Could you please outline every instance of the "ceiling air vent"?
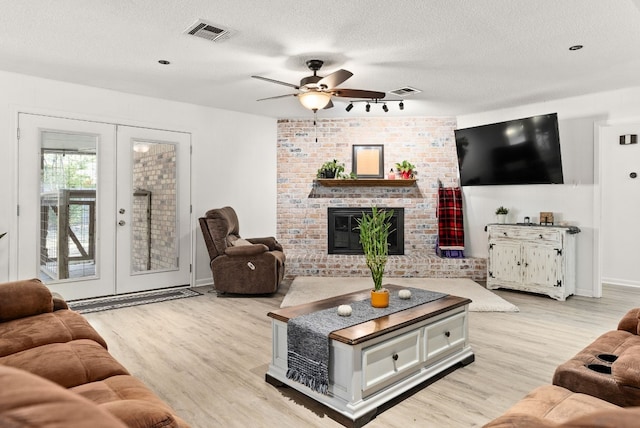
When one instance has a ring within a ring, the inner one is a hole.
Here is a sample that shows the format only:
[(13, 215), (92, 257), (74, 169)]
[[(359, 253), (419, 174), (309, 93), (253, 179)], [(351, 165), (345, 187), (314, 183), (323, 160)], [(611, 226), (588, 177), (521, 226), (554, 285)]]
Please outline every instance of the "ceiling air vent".
[(183, 32), (193, 36), (203, 38), (212, 41), (218, 41), (227, 38), (229, 34), (229, 31), (218, 27), (210, 23), (206, 22), (202, 20), (198, 20)]
[(389, 93), (402, 97), (404, 97), (422, 92), (421, 90), (412, 87), (406, 86), (401, 88), (394, 90), (389, 91)]

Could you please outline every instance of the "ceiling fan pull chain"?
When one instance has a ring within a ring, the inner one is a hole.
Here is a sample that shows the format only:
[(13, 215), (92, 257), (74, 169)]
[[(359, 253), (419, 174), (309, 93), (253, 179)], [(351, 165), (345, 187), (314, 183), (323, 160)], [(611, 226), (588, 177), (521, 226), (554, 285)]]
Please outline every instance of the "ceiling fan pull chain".
[(316, 144), (318, 142), (317, 131), (317, 110), (314, 110), (314, 120), (315, 136), (315, 140)]

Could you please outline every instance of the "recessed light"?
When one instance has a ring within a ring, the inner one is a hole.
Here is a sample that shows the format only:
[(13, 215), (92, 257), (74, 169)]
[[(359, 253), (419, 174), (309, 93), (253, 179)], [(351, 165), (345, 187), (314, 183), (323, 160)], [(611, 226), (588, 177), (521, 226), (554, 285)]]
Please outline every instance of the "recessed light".
[(574, 45), (570, 47), (569, 48), (570, 51), (574, 51), (579, 50), (583, 48), (583, 45)]
[(162, 65), (169, 65), (170, 63), (170, 61), (166, 60), (159, 60), (158, 63)]

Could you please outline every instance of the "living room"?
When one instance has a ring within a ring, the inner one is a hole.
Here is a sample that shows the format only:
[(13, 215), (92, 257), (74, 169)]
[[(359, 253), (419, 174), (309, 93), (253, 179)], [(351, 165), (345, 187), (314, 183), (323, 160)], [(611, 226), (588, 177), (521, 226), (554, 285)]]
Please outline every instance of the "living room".
[[(383, 122), (398, 126), (407, 121), (449, 120), (448, 149), (453, 150), (453, 128), (463, 128), (553, 112), (558, 113), (565, 185), (464, 187), (465, 255), (470, 258), (487, 259), (487, 224), (495, 222), (495, 209), (502, 205), (510, 207), (510, 222), (519, 222), (529, 215), (536, 222), (541, 211), (552, 211), (560, 222), (577, 226), (582, 230), (577, 241), (577, 300), (566, 307), (544, 299), (539, 301), (515, 294), (520, 309), (529, 302), (536, 310), (527, 316), (529, 328), (533, 328), (535, 316), (553, 316), (553, 311), (569, 308), (577, 320), (572, 327), (588, 318), (580, 310), (592, 311), (591, 297), (616, 298), (618, 302), (638, 296), (630, 286), (640, 286), (637, 271), (616, 271), (612, 256), (633, 257), (635, 246), (609, 242), (605, 237), (622, 233), (637, 238), (640, 228), (628, 215), (608, 212), (609, 195), (624, 202), (629, 196), (610, 185), (606, 190), (601, 186), (603, 174), (616, 170), (618, 164), (610, 156), (603, 136), (610, 127), (640, 122), (640, 82), (614, 84), (609, 87), (575, 94), (566, 82), (549, 85), (545, 93), (510, 93), (508, 106), (461, 111), (424, 112), (416, 108), (425, 102), (406, 97), (405, 110), (387, 116), (380, 110), (367, 115), (360, 104), (349, 113), (344, 113), (345, 105), (336, 103), (342, 117), (333, 117), (318, 111), (317, 118), (301, 107), (297, 114), (278, 114), (279, 107), (297, 103), (296, 99), (256, 102), (253, 92), (243, 99), (245, 104), (260, 104), (264, 114), (238, 108), (213, 107), (203, 103), (127, 91), (103, 77), (91, 84), (66, 81), (62, 72), (47, 78), (0, 62), (0, 89), (4, 101), (0, 106), (0, 133), (5, 136), (3, 145), (5, 165), (0, 171), (0, 187), (7, 201), (0, 209), (0, 224), (9, 234), (0, 240), (0, 282), (21, 279), (17, 210), (19, 195), (19, 143), (16, 137), (19, 112), (178, 131), (190, 134), (192, 148), (190, 197), (192, 212), (188, 239), (193, 267), (189, 284), (206, 288), (212, 283), (209, 259), (196, 219), (212, 207), (233, 206), (239, 214), (243, 236), (283, 236), (280, 178), (292, 168), (278, 158), (283, 145), (281, 121), (292, 121), (309, 130), (311, 140), (316, 128), (323, 161), (335, 155), (351, 170), (350, 144), (335, 144), (330, 128), (333, 120), (375, 128)], [(250, 319), (264, 316), (275, 307), (263, 298), (251, 299), (253, 314), (246, 313), (246, 300), (219, 299), (211, 305), (222, 319), (205, 318), (211, 329), (240, 313)], [(134, 362), (137, 351), (127, 351), (127, 340), (112, 331), (105, 334), (113, 351), (126, 356), (128, 369), (144, 374), (144, 364)], [(391, 139), (377, 133), (356, 143), (386, 145), (385, 168), (406, 157), (395, 155)], [(166, 329), (179, 336), (182, 328), (194, 327), (196, 323), (177, 320), (175, 314), (153, 312), (151, 305), (135, 317), (165, 317), (180, 327)], [(431, 165), (425, 159), (418, 170), (418, 184), (431, 191), (437, 186), (438, 174), (431, 175)], [(259, 344), (260, 355), (248, 356), (245, 367), (260, 372), (270, 357), (269, 343)], [(557, 335), (565, 341), (574, 340), (582, 346), (606, 328), (583, 329), (575, 340), (565, 331)], [(307, 197), (311, 194), (318, 164), (298, 178)], [(248, 79), (252, 72), (280, 79), (279, 68), (257, 67), (241, 76)], [(477, 323), (485, 328), (495, 322), (510, 325), (517, 323), (512, 316), (500, 315)], [(403, 142), (414, 145), (411, 149), (427, 153), (434, 144), (433, 138)], [(127, 324), (115, 316), (96, 316), (93, 321), (104, 326)], [(580, 347), (560, 345), (556, 364), (572, 356)], [(286, 404), (295, 407), (296, 417), (284, 425), (308, 422), (293, 397)], [(344, 65), (360, 77), (357, 86), (369, 87), (366, 69)], [(533, 380), (548, 383), (551, 363), (545, 363)], [(512, 403), (531, 389), (532, 380), (515, 387)], [(619, 311), (615, 314), (604, 313), (598, 319), (612, 326), (624, 314)], [(440, 178), (446, 186), (456, 186), (456, 177), (448, 173)], [(185, 357), (192, 364), (210, 364), (206, 357)], [(172, 387), (155, 380), (166, 400)], [(327, 420), (314, 414), (309, 425), (321, 426)], [(514, 78), (525, 78), (526, 70), (514, 66)], [(539, 331), (529, 347), (546, 343)], [(410, 82), (428, 92), (434, 83)], [(251, 338), (244, 338), (242, 352), (250, 352)], [(188, 299), (177, 305), (179, 311), (189, 312)], [(638, 16), (638, 2), (626, 4)], [(245, 321), (240, 328), (250, 330), (252, 321)], [(509, 397), (500, 397), (503, 412)], [(296, 69), (293, 75), (306, 76), (305, 70)], [(478, 332), (475, 340), (486, 339), (488, 335)], [(588, 41), (571, 40), (586, 44), (582, 53), (589, 50)], [(265, 91), (278, 95), (278, 88), (269, 88)], [(253, 81), (255, 89), (268, 83)], [(197, 413), (201, 402), (187, 412)], [(492, 418), (500, 414), (497, 408), (492, 408)], [(479, 421), (487, 422), (490, 416), (483, 414)], [(499, 292), (509, 300), (513, 293)], [(287, 60), (279, 59), (283, 72)], [(455, 396), (455, 386), (445, 395)], [(542, 359), (545, 352), (533, 350)], [(432, 204), (426, 210), (435, 215)], [(158, 340), (172, 340), (168, 334)], [(187, 392), (180, 399), (190, 401)], [(449, 161), (455, 166), (456, 159), (452, 155)], [(232, 358), (230, 351), (220, 357)], [(223, 401), (221, 391), (214, 396)], [(227, 388), (238, 387), (229, 381)], [(81, 67), (72, 62), (68, 68)], [(581, 58), (576, 67), (584, 67)], [(568, 56), (568, 46), (561, 47)], [(258, 336), (265, 331), (261, 324)], [(402, 78), (398, 86), (408, 83)]]

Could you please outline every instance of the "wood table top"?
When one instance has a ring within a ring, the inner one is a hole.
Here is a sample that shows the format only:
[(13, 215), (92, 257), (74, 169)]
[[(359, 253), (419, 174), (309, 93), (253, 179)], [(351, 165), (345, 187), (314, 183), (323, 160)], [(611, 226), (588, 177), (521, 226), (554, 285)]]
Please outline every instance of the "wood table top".
[[(384, 316), (343, 329), (332, 332), (328, 338), (352, 345), (357, 344), (374, 338), (387, 333), (438, 315), (451, 310), (471, 303), (471, 299), (450, 295), (445, 297), (404, 310)], [(364, 290), (304, 304), (280, 309), (269, 312), (267, 316), (283, 322), (296, 317), (314, 312), (360, 301), (370, 297), (370, 289)], [(391, 292), (407, 288), (395, 285), (383, 285)]]

